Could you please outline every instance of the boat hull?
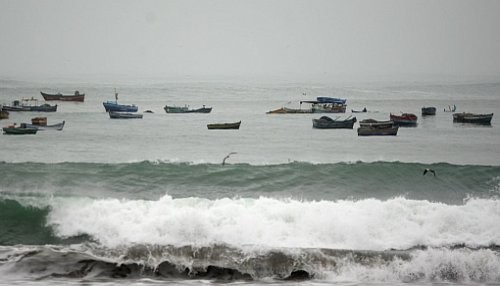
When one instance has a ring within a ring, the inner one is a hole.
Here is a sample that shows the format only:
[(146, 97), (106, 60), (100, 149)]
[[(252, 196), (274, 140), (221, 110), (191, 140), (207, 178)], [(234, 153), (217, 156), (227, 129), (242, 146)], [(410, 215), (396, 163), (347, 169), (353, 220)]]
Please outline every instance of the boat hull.
[(135, 105), (124, 105), (113, 102), (107, 101), (109, 102), (103, 102), (103, 106), (104, 106), (106, 112), (111, 112), (109, 111), (118, 112), (136, 112), (138, 111), (138, 107)]
[(436, 107), (422, 107), (421, 111), (423, 116), (435, 115), (436, 113)]
[(239, 129), (241, 122), (240, 120), (239, 122), (229, 123), (221, 123), (211, 124), (207, 124), (207, 128), (210, 129)]
[(491, 125), (491, 121), (493, 116), (493, 113), (489, 114), (483, 114), (463, 113), (457, 113), (453, 114), (453, 120), (454, 122), (463, 123), (470, 123), (484, 125)]
[(15, 104), (13, 105), (6, 105), (2, 106), (2, 111), (23, 112), (56, 112), (57, 110), (57, 105), (52, 106), (52, 105), (47, 104), (37, 105), (27, 105)]
[(211, 107), (203, 107), (196, 109), (190, 109), (187, 107), (167, 106), (165, 106), (164, 109), (166, 113), (209, 113), (213, 110), (212, 109)]
[(356, 117), (350, 119), (344, 120), (334, 120), (326, 116), (324, 116), (319, 119), (313, 119), (313, 128), (322, 129), (353, 129), (354, 124), (356, 121)]
[(122, 112), (112, 112), (114, 111), (109, 112), (110, 119), (141, 119), (143, 118), (143, 114), (132, 113)]
[(360, 127), (365, 128), (379, 128), (383, 129), (390, 128), (394, 125), (394, 122), (390, 120), (388, 121), (380, 121), (372, 119), (365, 119), (360, 121)]
[(65, 123), (65, 121), (63, 121), (63, 122), (51, 125), (45, 125), (27, 124), (22, 124), (28, 128), (33, 128), (39, 130), (39, 131), (52, 130), (60, 131), (63, 130)]
[(3, 130), (4, 134), (9, 135), (19, 135), (36, 134), (38, 130), (39, 129), (34, 128), (30, 128), (12, 127), (3, 127)]
[(390, 121), (391, 119), (394, 123), (394, 125), (405, 126), (416, 126), (417, 124), (418, 117), (416, 115), (409, 113), (403, 113), (402, 115), (398, 115), (390, 114)]
[(396, 136), (399, 128), (399, 126), (391, 126), (393, 127), (385, 128), (365, 127), (359, 127), (357, 130), (358, 136)]
[(62, 101), (66, 101), (83, 102), (85, 97), (85, 94), (66, 95), (60, 94), (50, 94), (42, 92), (40, 92), (45, 101), (50, 101), (57, 100)]

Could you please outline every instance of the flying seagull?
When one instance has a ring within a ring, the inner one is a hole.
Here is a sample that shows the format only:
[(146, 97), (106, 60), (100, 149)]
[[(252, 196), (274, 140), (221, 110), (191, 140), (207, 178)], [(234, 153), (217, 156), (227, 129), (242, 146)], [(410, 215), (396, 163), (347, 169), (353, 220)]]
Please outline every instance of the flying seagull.
[(238, 154), (235, 152), (231, 152), (223, 158), (222, 165), (225, 165), (225, 161), (233, 154)]
[(433, 174), (435, 177), (436, 175), (436, 174), (434, 170), (427, 168), (426, 168), (423, 173), (423, 175), (425, 175), (429, 172)]

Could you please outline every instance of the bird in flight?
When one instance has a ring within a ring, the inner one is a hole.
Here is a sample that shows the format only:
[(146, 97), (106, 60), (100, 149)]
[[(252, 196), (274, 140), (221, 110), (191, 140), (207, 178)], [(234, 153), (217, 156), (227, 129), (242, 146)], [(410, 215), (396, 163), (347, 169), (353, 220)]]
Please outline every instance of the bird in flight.
[(427, 168), (426, 168), (423, 173), (423, 175), (425, 175), (429, 172), (433, 174), (435, 177), (436, 175), (436, 174), (434, 170)]
[(233, 154), (238, 154), (235, 152), (231, 152), (223, 158), (222, 165), (225, 165), (225, 161)]

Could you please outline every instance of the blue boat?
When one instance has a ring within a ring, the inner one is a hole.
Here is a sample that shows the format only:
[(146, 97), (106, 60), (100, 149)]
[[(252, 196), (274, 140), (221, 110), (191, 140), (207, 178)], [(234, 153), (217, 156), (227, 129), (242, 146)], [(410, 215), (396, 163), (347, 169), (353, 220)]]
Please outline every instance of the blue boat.
[(119, 112), (136, 112), (138, 111), (138, 107), (135, 105), (129, 105), (119, 104), (115, 101), (106, 101), (108, 102), (103, 102), (104, 107), (107, 113), (108, 112), (112, 111)]
[(325, 103), (340, 104), (344, 104), (346, 103), (346, 99), (337, 98), (331, 97), (317, 97), (317, 102), (320, 103)]

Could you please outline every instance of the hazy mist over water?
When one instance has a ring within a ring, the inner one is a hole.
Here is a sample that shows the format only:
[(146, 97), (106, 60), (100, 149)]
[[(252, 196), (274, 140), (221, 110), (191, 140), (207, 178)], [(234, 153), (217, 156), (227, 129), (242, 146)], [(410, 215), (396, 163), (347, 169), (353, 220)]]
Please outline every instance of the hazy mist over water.
[(250, 77), (320, 80), (367, 80), (498, 79), (500, 72), (500, 25), (497, 13), (500, 9), (500, 1), (447, 0), (443, 1), (400, 1), (390, 0), (368, 1), (281, 1), (232, 1), (226, 0), (204, 1), (62, 1), (58, 0), (38, 1), (21, 1), (1, 0), (0, 5), (0, 48), (0, 76), (35, 79), (138, 79), (174, 77), (178, 79), (187, 77), (206, 78), (231, 77)]
[[(300, 0), (124, 1), (0, 0), (0, 106), (26, 97), (58, 106), (57, 112), (11, 112), (1, 126), (30, 121), (35, 116), (47, 116), (49, 125), (65, 121), (65, 129), (22, 136), (0, 135), (0, 285), (155, 285), (167, 283), (177, 285), (399, 285), (498, 285), (500, 281), (500, 31), (500, 1)], [(347, 99), (346, 114), (326, 114), (332, 118), (354, 116), (358, 119), (388, 120), (390, 113), (408, 112), (418, 114), (417, 126), (399, 128), (397, 136), (359, 137), (355, 129), (313, 129), (312, 120), (325, 114), (265, 114), (280, 107), (299, 108), (302, 100), (313, 100), (320, 95)], [(136, 104), (143, 119), (111, 120), (102, 103), (114, 99), (116, 90), (120, 104)], [(490, 126), (453, 122), (451, 106), (458, 112), (494, 113)], [(39, 91), (70, 94), (77, 90), (85, 95), (84, 102), (44, 102)], [(210, 113), (173, 114), (164, 112), (164, 105), (214, 108)], [(208, 130), (206, 124), (241, 121), (240, 130)], [(436, 116), (420, 116), (423, 105), (437, 107)]]

